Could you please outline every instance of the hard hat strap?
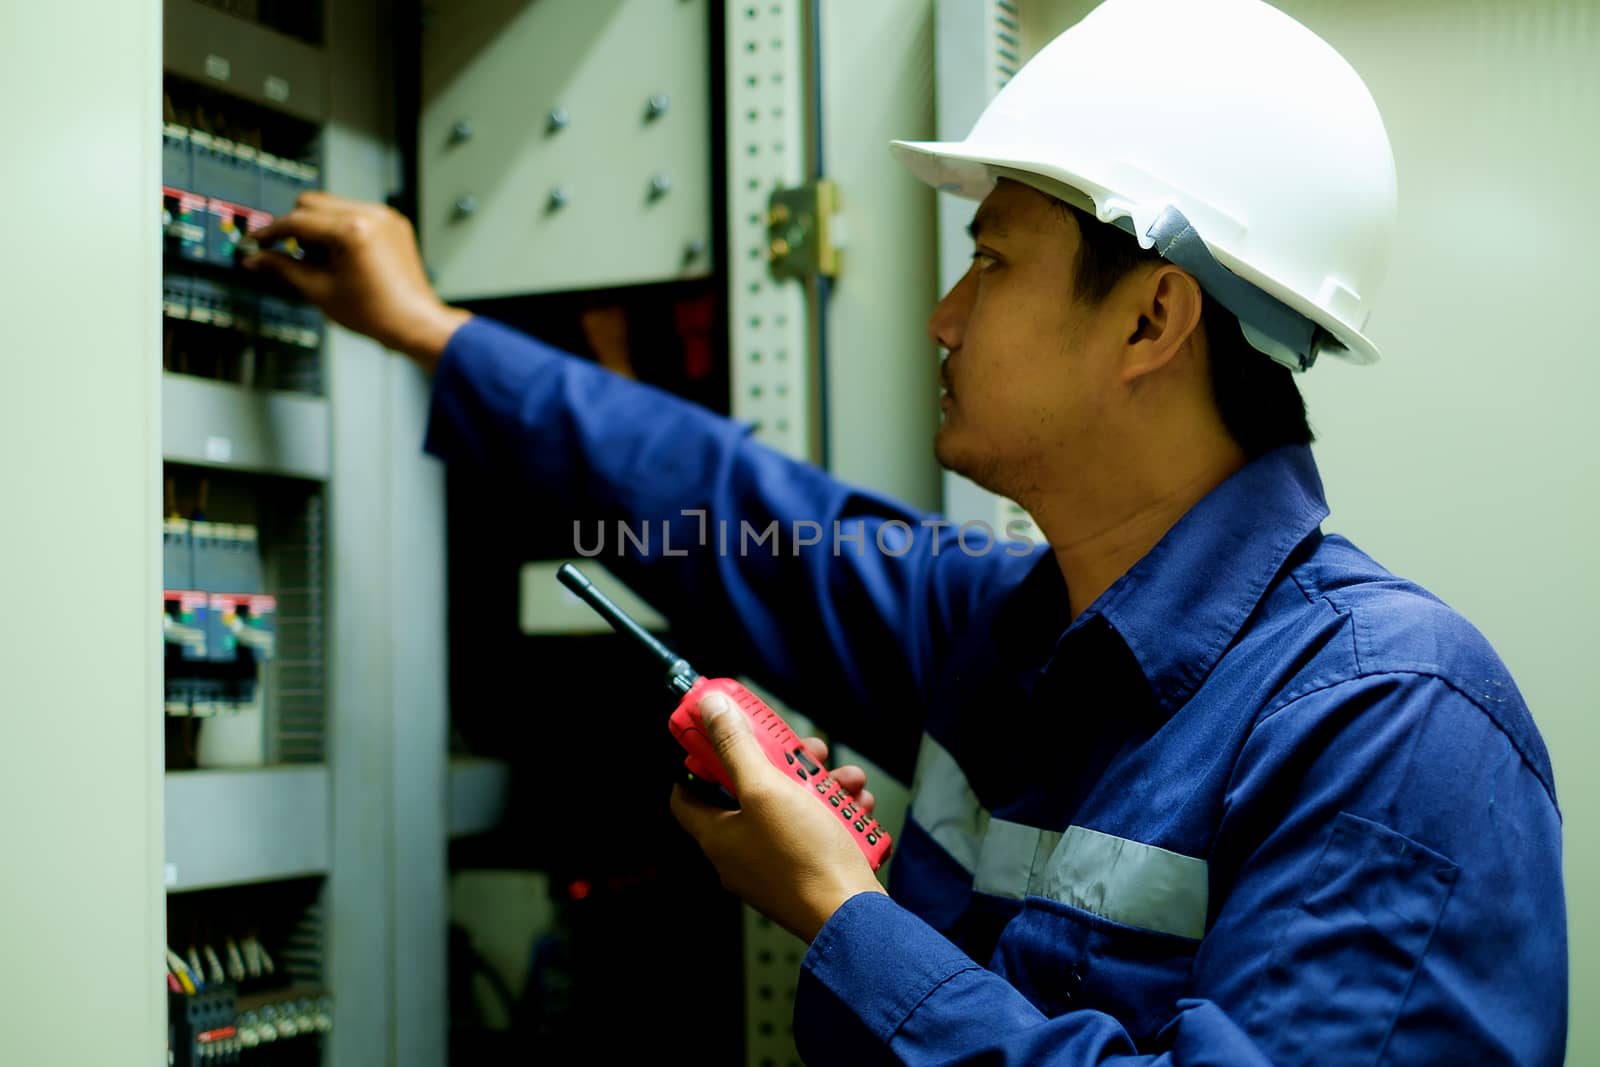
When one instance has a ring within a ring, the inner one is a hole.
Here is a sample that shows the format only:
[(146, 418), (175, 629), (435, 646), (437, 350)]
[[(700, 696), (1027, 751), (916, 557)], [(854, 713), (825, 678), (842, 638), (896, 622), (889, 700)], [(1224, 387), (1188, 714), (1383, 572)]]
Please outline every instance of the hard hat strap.
[[(1238, 318), (1248, 340), (1275, 360), (1299, 372), (1310, 368), (1321, 349), (1330, 343), (1338, 344), (1322, 327), (1232, 272), (1216, 259), (1184, 214), (1176, 208), (1168, 205), (1144, 235), (1154, 242), (1154, 248), (1162, 257), (1193, 274), (1205, 292)], [(1120, 227), (1134, 234), (1132, 220), (1125, 216), (1114, 220)]]

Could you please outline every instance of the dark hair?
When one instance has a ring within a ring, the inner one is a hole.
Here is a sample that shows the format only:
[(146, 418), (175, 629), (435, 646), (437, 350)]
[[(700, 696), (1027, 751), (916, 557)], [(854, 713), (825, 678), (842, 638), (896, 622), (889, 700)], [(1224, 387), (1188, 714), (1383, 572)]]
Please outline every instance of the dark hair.
[[(1311, 444), (1314, 436), (1307, 420), (1305, 404), (1290, 370), (1246, 342), (1236, 316), (1208, 296), (1203, 303), (1202, 326), (1208, 343), (1210, 376), (1215, 400), (1225, 427), (1251, 459), (1284, 444)], [(1092, 305), (1100, 304), (1125, 276), (1141, 265), (1163, 261), (1153, 249), (1143, 249), (1131, 234), (1058, 199), (1056, 204), (1076, 220), (1081, 237), (1075, 270), (1076, 297)]]

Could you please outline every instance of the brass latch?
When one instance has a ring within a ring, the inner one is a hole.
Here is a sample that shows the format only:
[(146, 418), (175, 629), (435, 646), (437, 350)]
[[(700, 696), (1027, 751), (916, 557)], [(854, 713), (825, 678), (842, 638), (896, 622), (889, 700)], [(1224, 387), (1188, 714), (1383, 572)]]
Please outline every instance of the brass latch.
[(838, 198), (837, 186), (829, 180), (823, 179), (799, 187), (775, 190), (770, 199), (767, 217), (771, 273), (778, 279), (804, 279), (813, 275), (836, 277), (839, 271)]

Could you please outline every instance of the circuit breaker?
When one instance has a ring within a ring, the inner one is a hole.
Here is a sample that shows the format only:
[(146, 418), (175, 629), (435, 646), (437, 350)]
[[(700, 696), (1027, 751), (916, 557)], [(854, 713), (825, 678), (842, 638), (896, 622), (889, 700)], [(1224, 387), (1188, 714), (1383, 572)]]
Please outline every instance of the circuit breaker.
[(234, 267), (243, 235), (293, 208), (301, 192), (319, 187), (319, 169), (312, 163), (282, 158), (260, 148), (169, 121), (163, 129), (163, 223), (169, 247), (185, 259), (221, 267)]

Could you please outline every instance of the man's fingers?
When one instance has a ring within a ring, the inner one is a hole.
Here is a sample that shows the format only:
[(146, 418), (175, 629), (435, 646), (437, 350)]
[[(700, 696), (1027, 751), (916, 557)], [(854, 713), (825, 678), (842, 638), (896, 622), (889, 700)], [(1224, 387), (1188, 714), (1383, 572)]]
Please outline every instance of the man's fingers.
[(869, 790), (864, 788), (855, 794), (857, 803), (866, 813), (872, 814), (875, 808), (876, 799), (873, 793)]
[(756, 784), (762, 772), (773, 772), (745, 714), (738, 709), (725, 694), (714, 692), (701, 699), (699, 706), (702, 726), (732, 783), (734, 793), (742, 798), (748, 788)]
[(305, 264), (285, 254), (274, 251), (264, 251), (246, 258), (242, 264), (246, 269), (276, 274), (314, 302), (320, 301), (326, 284), (325, 272), (320, 268)]
[(681, 783), (674, 786), (669, 804), (670, 809), (677, 820), (691, 836), (700, 842), (710, 832), (718, 818), (730, 814), (698, 799)]
[(864, 787), (866, 779), (865, 770), (852, 764), (830, 770), (832, 776), (847, 793), (856, 794)]
[[(846, 765), (831, 770), (830, 774), (847, 793), (855, 797), (857, 802), (869, 813), (876, 801), (871, 792), (864, 789), (867, 777), (864, 769), (856, 765)], [(810, 754), (821, 764), (826, 765), (829, 752), (828, 746), (822, 739), (815, 737), (802, 738), (802, 743)]]
[[(703, 728), (734, 784), (734, 792), (742, 796), (747, 786), (759, 780), (757, 776), (772, 769), (745, 716), (722, 694), (714, 693), (701, 700), (700, 707)], [(876, 799), (865, 787), (867, 776), (864, 769), (856, 765), (846, 765), (830, 771), (834, 780), (868, 812), (872, 811)], [(801, 742), (814, 759), (825, 766), (829, 751), (828, 746), (820, 738), (806, 737)]]
[(346, 206), (359, 203), (323, 190), (306, 190), (299, 194), (296, 200), (296, 207), (314, 208)]
[(293, 238), (305, 243), (335, 246), (343, 243), (349, 222), (338, 213), (321, 210), (311, 207), (297, 207), (249, 235), (262, 244)]

